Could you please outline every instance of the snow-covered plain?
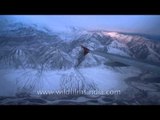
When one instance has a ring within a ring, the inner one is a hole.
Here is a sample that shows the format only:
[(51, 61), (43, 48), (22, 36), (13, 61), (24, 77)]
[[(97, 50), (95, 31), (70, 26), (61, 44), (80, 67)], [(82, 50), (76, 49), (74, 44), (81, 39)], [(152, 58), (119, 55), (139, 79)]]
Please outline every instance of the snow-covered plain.
[(134, 70), (132, 67), (128, 68), (120, 68), (115, 69), (101, 65), (102, 66), (83, 68), (77, 69), (73, 68), (66, 70), (53, 70), (40, 72), (36, 70), (32, 69), (11, 69), (5, 70), (7, 69), (0, 70), (1, 81), (0, 82), (1, 87), (0, 90), (0, 96), (15, 96), (18, 91), (18, 89), (22, 89), (24, 87), (28, 88), (33, 87), (32, 92), (35, 93), (35, 92), (40, 90), (40, 91), (61, 90), (62, 88), (62, 81), (66, 79), (72, 79), (72, 82), (71, 80), (67, 83), (69, 88), (70, 86), (70, 82), (74, 83), (73, 84), (73, 88), (77, 90), (76, 85), (78, 81), (82, 82), (81, 79), (83, 79), (83, 82), (87, 85), (86, 83), (90, 84), (94, 83), (96, 85), (96, 89), (103, 90), (119, 90), (124, 91), (127, 87), (126, 83), (124, 81), (126, 78), (138, 75), (141, 71), (137, 71), (134, 67)]
[[(69, 104), (73, 105), (80, 104), (94, 105), (105, 104), (113, 105), (122, 104), (136, 105), (147, 104), (159, 104), (158, 99), (160, 96), (158, 88), (159, 84), (153, 75), (147, 74), (142, 75), (142, 71), (136, 68), (132, 67), (113, 68), (103, 65), (92, 67), (78, 68), (73, 68), (65, 70), (49, 70), (41, 72), (33, 69), (1, 69), (0, 72), (1, 79), (0, 84), (1, 85), (0, 90), (0, 104), (4, 104), (31, 105), (53, 105), (62, 104), (66, 105)], [(93, 95), (76, 95), (70, 96), (69, 94), (65, 95), (64, 94), (59, 96), (46, 94), (43, 96), (37, 93), (37, 91), (55, 91), (59, 90), (60, 91), (68, 88), (73, 90), (78, 89), (77, 86), (83, 87), (82, 86), (83, 83), (86, 86), (82, 90), (92, 89), (89, 85), (94, 85), (95, 89), (101, 91), (116, 90), (120, 90), (120, 94), (115, 96), (111, 95), (97, 95), (99, 94)], [(17, 95), (26, 92), (31, 93), (30, 96), (19, 96)]]

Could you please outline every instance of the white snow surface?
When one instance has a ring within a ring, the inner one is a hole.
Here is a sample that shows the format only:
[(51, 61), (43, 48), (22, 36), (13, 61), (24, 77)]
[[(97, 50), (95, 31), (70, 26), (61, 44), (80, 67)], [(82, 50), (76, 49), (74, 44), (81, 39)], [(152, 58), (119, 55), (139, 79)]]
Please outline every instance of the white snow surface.
[[(62, 80), (67, 78), (70, 82), (74, 83), (72, 87), (76, 89), (77, 82), (81, 82), (82, 77), (84, 82), (86, 86), (87, 85), (94, 83), (99, 90), (119, 90), (124, 91), (127, 87), (127, 86), (124, 81), (126, 78), (134, 76), (140, 73), (140, 71), (132, 67), (122, 68), (119, 70), (108, 67), (102, 65), (100, 66), (84, 68), (77, 69), (73, 68), (66, 70), (44, 71), (41, 73), (36, 70), (30, 69), (23, 70), (23, 69), (12, 69), (6, 70), (7, 69), (2, 70), (1, 68), (0, 73), (1, 78), (0, 85), (0, 96), (13, 96), (17, 93), (18, 89), (18, 88), (29, 87), (35, 85), (34, 88), (32, 92), (35, 92), (39, 90), (43, 91), (56, 90), (61, 90), (62, 88), (61, 84)], [(72, 83), (66, 83), (69, 85)]]

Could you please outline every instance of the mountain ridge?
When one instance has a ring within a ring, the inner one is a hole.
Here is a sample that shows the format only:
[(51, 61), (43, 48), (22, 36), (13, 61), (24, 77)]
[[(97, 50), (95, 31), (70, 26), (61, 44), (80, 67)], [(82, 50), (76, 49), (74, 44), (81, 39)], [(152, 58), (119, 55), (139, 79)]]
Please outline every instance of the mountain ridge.
[[(9, 25), (10, 29), (6, 28), (6, 34), (4, 34), (0, 33), (0, 41), (1, 51), (2, 49), (0, 56), (0, 60), (3, 61), (2, 64), (5, 64), (4, 59), (7, 55), (8, 54), (10, 54), (9, 50), (6, 49), (11, 47), (10, 51), (13, 48), (18, 49), (18, 47), (22, 47), (25, 48), (25, 49), (32, 59), (38, 58), (37, 63), (41, 65), (45, 62), (49, 65), (46, 66), (52, 66), (52, 70), (53, 69), (57, 68), (60, 69), (64, 68), (61, 66), (66, 66), (66, 68), (68, 68), (73, 67), (74, 61), (76, 61), (78, 54), (73, 51), (77, 51), (80, 52), (81, 50), (80, 45), (83, 45), (88, 48), (92, 50), (101, 49), (101, 51), (107, 53), (107, 52), (129, 57), (156, 63), (160, 63), (160, 43), (142, 36), (134, 35), (130, 35), (122, 33), (114, 32), (96, 31), (78, 31), (76, 35), (70, 40), (69, 41), (64, 39), (57, 34), (53, 32), (48, 31), (41, 29), (40, 29), (35, 25), (28, 25), (19, 23), (15, 23), (17, 24)], [(93, 63), (93, 65), (96, 65), (95, 62), (100, 63), (99, 61), (103, 60), (99, 57), (90, 56), (85, 58), (86, 63), (83, 63), (83, 66), (87, 66), (88, 62), (92, 59)], [(16, 59), (18, 55), (20, 57), (19, 55), (15, 54), (19, 52), (14, 52), (11, 51), (13, 54)], [(60, 60), (59, 67), (55, 67), (58, 60)], [(46, 58), (43, 56), (47, 56), (50, 62), (45, 61)], [(52, 51), (56, 52), (56, 54), (52, 55)], [(63, 56), (57, 55), (61, 53), (65, 56)], [(69, 59), (65, 59), (67, 55)], [(34, 64), (36, 63), (31, 63)]]

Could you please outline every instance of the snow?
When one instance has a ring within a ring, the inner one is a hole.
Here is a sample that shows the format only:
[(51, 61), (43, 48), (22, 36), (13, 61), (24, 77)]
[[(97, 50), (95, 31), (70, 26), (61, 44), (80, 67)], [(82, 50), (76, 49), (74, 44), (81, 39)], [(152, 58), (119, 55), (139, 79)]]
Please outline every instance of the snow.
[[(127, 96), (129, 96), (128, 88), (136, 87), (141, 90), (158, 93), (156, 89), (155, 83), (146, 83), (149, 76), (145, 75), (142, 71), (137, 68), (133, 67), (112, 67), (104, 65), (107, 60), (110, 62), (109, 60), (101, 56), (90, 53), (87, 54), (82, 60), (79, 65), (75, 67), (76, 63), (80, 60), (78, 59), (81, 58), (80, 53), (83, 53), (82, 48), (80, 46), (81, 44), (90, 49), (91, 50), (95, 50), (101, 48), (108, 48), (108, 52), (119, 55), (129, 57), (131, 52), (129, 48), (133, 47), (138, 46), (138, 48), (142, 45), (147, 45), (149, 52), (147, 59), (154, 61), (159, 61), (160, 55), (154, 49), (154, 44), (156, 43), (147, 42), (145, 38), (141, 36), (131, 35), (124, 34), (116, 32), (91, 32), (83, 30), (76, 29), (68, 30), (68, 32), (55, 33), (50, 31), (42, 26), (38, 26), (21, 24), (14, 24), (6, 28), (6, 36), (11, 37), (16, 36), (18, 32), (24, 38), (29, 35), (35, 35), (35, 39), (39, 38), (39, 33), (47, 33), (42, 37), (43, 39), (46, 37), (45, 43), (40, 44), (41, 49), (35, 47), (31, 42), (31, 46), (26, 46), (22, 44), (15, 39), (11, 41), (6, 42), (1, 51), (1, 60), (0, 77), (1, 75), (0, 84), (0, 96), (17, 96), (17, 93), (25, 92), (29, 92), (33, 95), (38, 96), (37, 91), (45, 91), (50, 92), (59, 90), (59, 91), (71, 89), (82, 90), (97, 90), (103, 91), (114, 90), (127, 91)], [(88, 97), (79, 95), (77, 99), (69, 99), (64, 102), (85, 102), (89, 101), (92, 105), (95, 102), (90, 102), (92, 95)], [(96, 99), (100, 103), (110, 103), (115, 100), (103, 100), (101, 95), (101, 97)], [(48, 100), (47, 104), (57, 104), (64, 101), (57, 97), (55, 101), (49, 102)], [(58, 41), (55, 39), (47, 41), (53, 33), (58, 36)], [(136, 95), (136, 92), (131, 89), (131, 93), (134, 94), (133, 99)], [(77, 40), (78, 44), (69, 44)], [(129, 42), (132, 41), (131, 46), (127, 46), (129, 45), (125, 44)], [(13, 42), (15, 42), (13, 48), (9, 45)], [(31, 101), (37, 101), (34, 97)], [(31, 41), (26, 41), (27, 45), (29, 43)], [(131, 62), (129, 59), (125, 62)], [(156, 72), (160, 69), (155, 69)], [(59, 46), (56, 46), (57, 42)], [(13, 64), (11, 66), (7, 64)], [(10, 102), (7, 99), (6, 102)], [(102, 51), (102, 53), (107, 51)], [(41, 38), (40, 41), (37, 42), (41, 42)], [(34, 64), (38, 64), (37, 66)], [(116, 59), (120, 60), (119, 58)]]
[[(102, 66), (84, 68), (80, 68), (78, 71), (74, 68), (66, 70), (44, 71), (40, 74), (37, 70), (32, 69), (28, 69), (24, 70), (22, 69), (14, 70), (16, 69), (4, 70), (0, 70), (1, 79), (0, 84), (1, 85), (0, 90), (0, 96), (14, 96), (17, 92), (18, 88), (28, 87), (34, 85), (34, 90), (33, 88), (34, 93), (39, 90), (44, 91), (57, 90), (61, 90), (62, 88), (61, 83), (64, 78), (66, 79), (69, 78), (70, 82), (72, 82), (73, 87), (77, 88), (76, 87), (77, 84), (81, 84), (84, 83), (86, 87), (85, 86), (86, 90), (89, 84), (90, 85), (94, 83), (96, 85), (96, 89), (103, 90), (121, 90), (123, 91), (127, 86), (124, 81), (127, 77), (133, 76), (137, 74), (138, 73), (133, 73), (133, 71), (130, 71), (132, 73), (130, 73), (126, 74), (126, 72), (122, 73), (108, 67), (108, 68), (102, 65)], [(72, 84), (71, 83), (67, 83), (67, 85), (71, 85)], [(79, 81), (80, 83), (75, 83)], [(133, 68), (129, 68), (131, 69), (133, 70)], [(128, 70), (126, 69), (127, 72)]]
[(111, 48), (111, 46), (108, 50), (108, 53), (119, 54), (117, 55), (128, 56), (128, 57), (130, 56), (126, 53), (116, 48)]
[(160, 55), (157, 53), (147, 45), (147, 47), (150, 53), (147, 57), (146, 59), (151, 61), (156, 62), (158, 63), (160, 59)]
[(115, 32), (101, 32), (105, 35), (108, 35), (112, 37), (114, 37), (119, 33)]
[(116, 39), (118, 41), (126, 43), (133, 41), (132, 40), (136, 41), (141, 39), (145, 40), (149, 40), (145, 38), (137, 35), (129, 35), (116, 32), (103, 32), (104, 35), (109, 36)]
[(112, 43), (111, 44), (107, 46), (108, 50), (108, 53), (111, 53), (120, 55), (130, 57), (129, 53), (131, 52), (129, 51), (127, 46), (124, 44), (117, 41), (112, 41)]
[(65, 42), (68, 41), (78, 40), (76, 39), (83, 37), (81, 36), (85, 36), (85, 39), (87, 39), (93, 34), (85, 30), (78, 29), (78, 28), (75, 30), (74, 30), (71, 28), (69, 28), (69, 30), (68, 28), (66, 32), (66, 30), (64, 31), (54, 33), (56, 34), (63, 40), (65, 40)]
[(96, 66), (95, 68), (90, 68), (82, 69), (81, 71), (86, 78), (95, 82), (101, 90), (117, 89), (120, 89), (122, 84), (124, 84), (120, 82), (120, 78), (119, 74), (116, 73), (110, 70), (105, 71), (105, 69), (99, 68), (99, 70)]

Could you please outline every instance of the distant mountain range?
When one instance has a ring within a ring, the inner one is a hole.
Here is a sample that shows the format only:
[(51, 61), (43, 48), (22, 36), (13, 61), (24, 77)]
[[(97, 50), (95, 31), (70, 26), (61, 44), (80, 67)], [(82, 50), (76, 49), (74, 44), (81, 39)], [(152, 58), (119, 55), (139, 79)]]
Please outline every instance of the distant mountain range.
[[(153, 37), (145, 35), (139, 34), (133, 34), (117, 32), (101, 31), (88, 31), (84, 30), (80, 31), (72, 31), (72, 33), (67, 33), (67, 36), (65, 36), (65, 33), (61, 33), (51, 32), (48, 28), (41, 27), (34, 25), (30, 25), (19, 23), (15, 23), (13, 24), (9, 24), (4, 27), (0, 32), (0, 62), (1, 66), (5, 67), (24, 68), (32, 68), (55, 69), (67, 69), (73, 67), (78, 58), (81, 49), (80, 45), (83, 45), (92, 50), (100, 50), (103, 52), (107, 52), (139, 59), (158, 64), (160, 64), (160, 42), (157, 37), (155, 40)], [(104, 58), (96, 55), (88, 54), (84, 60), (80, 65), (80, 67), (94, 66), (95, 65), (103, 64), (107, 61)], [(68, 36), (69, 36), (69, 40), (66, 40)]]

